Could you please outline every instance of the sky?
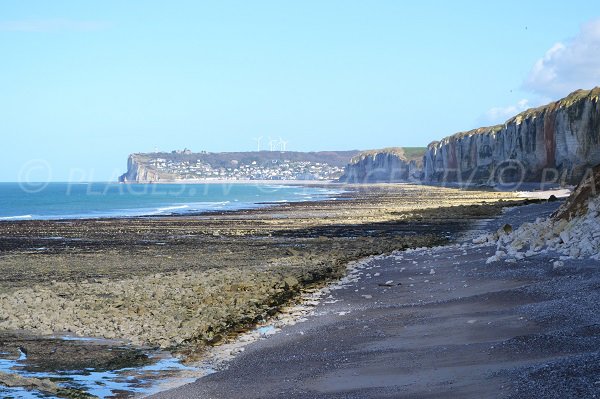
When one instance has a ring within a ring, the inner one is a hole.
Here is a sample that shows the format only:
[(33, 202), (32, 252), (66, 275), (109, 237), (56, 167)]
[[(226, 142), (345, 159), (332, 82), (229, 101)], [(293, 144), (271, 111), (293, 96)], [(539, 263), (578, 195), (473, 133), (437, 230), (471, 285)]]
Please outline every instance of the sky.
[(262, 137), (262, 149), (268, 149), (268, 139), (287, 141), (287, 151), (370, 149), (397, 146), (424, 146), (447, 135), (485, 125), (500, 123), (522, 110), (564, 97), (572, 90), (600, 85), (600, 4), (594, 1), (557, 2), (551, 6), (545, 1), (350, 1), (150, 1), (54, 1), (3, 0), (0, 4), (0, 181), (110, 181), (125, 171), (128, 153), (189, 148), (194, 151), (248, 151), (257, 149), (256, 137)]

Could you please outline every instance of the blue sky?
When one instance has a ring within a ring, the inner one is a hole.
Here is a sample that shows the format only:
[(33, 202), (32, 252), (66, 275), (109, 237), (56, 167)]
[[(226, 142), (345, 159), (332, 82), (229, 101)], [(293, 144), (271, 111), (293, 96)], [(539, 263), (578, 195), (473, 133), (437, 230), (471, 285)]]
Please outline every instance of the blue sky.
[(114, 180), (125, 168), (128, 153), (189, 148), (195, 151), (240, 151), (256, 149), (255, 136), (283, 138), (289, 151), (367, 149), (391, 146), (421, 146), (455, 132), (502, 121), (522, 109), (563, 96), (576, 87), (589, 88), (600, 83), (600, 6), (590, 1), (559, 2), (550, 7), (547, 2), (415, 1), (168, 1), (45, 1), (5, 0), (0, 3), (0, 126), (1, 142), (0, 181), (37, 180)]

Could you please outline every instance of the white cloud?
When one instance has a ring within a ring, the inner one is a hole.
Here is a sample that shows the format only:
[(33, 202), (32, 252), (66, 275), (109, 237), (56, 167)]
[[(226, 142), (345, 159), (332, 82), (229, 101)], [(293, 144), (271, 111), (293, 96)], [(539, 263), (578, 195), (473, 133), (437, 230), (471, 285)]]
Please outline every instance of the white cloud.
[(478, 119), (478, 123), (488, 125), (501, 123), (530, 107), (557, 100), (578, 89), (589, 89), (600, 85), (600, 19), (595, 19), (583, 25), (576, 37), (564, 41), (555, 43), (540, 59), (536, 61), (523, 84), (523, 89), (529, 93), (530, 100), (524, 98), (515, 104), (504, 107), (495, 107), (490, 109)]
[(34, 20), (24, 20), (0, 21), (0, 32), (46, 32), (69, 31), (91, 31), (101, 29), (105, 27), (105, 23), (94, 21), (82, 21), (63, 19), (36, 19)]
[(583, 25), (577, 36), (563, 42), (559, 42), (554, 45), (535, 63), (523, 85), (525, 89), (534, 93), (548, 98), (555, 99), (562, 97), (577, 89), (588, 89), (600, 85), (600, 19), (596, 19)]
[(489, 125), (493, 125), (502, 123), (519, 113), (531, 107), (528, 99), (521, 99), (515, 104), (504, 107), (494, 107), (488, 110), (484, 115), (479, 118), (481, 124)]

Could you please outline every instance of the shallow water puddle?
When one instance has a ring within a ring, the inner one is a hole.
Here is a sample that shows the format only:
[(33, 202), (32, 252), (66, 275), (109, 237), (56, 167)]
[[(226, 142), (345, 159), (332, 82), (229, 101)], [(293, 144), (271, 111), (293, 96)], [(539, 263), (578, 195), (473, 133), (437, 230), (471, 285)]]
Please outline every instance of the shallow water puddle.
[(261, 335), (271, 335), (277, 332), (277, 328), (275, 326), (271, 325), (266, 325), (268, 326), (263, 326), (258, 328), (257, 327), (255, 331), (259, 333)]
[[(200, 375), (200, 370), (181, 364), (180, 360), (164, 353), (155, 353), (147, 355), (155, 362), (146, 366), (125, 368), (109, 371), (97, 371), (93, 369), (73, 370), (54, 372), (37, 372), (25, 370), (26, 354), (19, 350), (20, 355), (18, 359), (12, 359), (0, 358), (0, 372), (17, 375), (29, 378), (50, 379), (62, 387), (79, 389), (99, 398), (120, 398), (147, 395), (158, 391), (166, 384), (172, 384), (179, 385), (194, 381)], [(0, 397), (7, 399), (56, 398), (55, 396), (21, 388), (11, 388), (0, 385)]]
[[(180, 360), (165, 352), (158, 351), (142, 352), (150, 360), (149, 364), (125, 367), (112, 370), (86, 368), (75, 370), (63, 369), (59, 371), (34, 370), (41, 366), (48, 370), (48, 365), (39, 362), (39, 352), (36, 360), (31, 351), (28, 359), (27, 350), (19, 348), (17, 353), (8, 351), (0, 352), (0, 373), (13, 374), (26, 378), (49, 379), (61, 387), (79, 390), (99, 398), (127, 398), (144, 396), (193, 382), (199, 378), (216, 372), (216, 365), (242, 351), (244, 345), (277, 333), (281, 329), (274, 325), (269, 324), (256, 327), (248, 332), (245, 340), (241, 339), (215, 348), (218, 355), (213, 359), (197, 363), (193, 367), (182, 364)], [(105, 345), (108, 351), (116, 351), (126, 349), (122, 346), (117, 346), (118, 342), (104, 339), (73, 336), (50, 336), (54, 343), (60, 342), (72, 348), (74, 344), (80, 348), (85, 348), (89, 345)], [(0, 385), (0, 399), (28, 399), (32, 398), (59, 399), (55, 396), (21, 388), (11, 388)], [(49, 341), (39, 340), (35, 342), (46, 344)], [(15, 340), (12, 345), (16, 345), (23, 340)], [(99, 360), (102, 356), (98, 354), (94, 359)]]

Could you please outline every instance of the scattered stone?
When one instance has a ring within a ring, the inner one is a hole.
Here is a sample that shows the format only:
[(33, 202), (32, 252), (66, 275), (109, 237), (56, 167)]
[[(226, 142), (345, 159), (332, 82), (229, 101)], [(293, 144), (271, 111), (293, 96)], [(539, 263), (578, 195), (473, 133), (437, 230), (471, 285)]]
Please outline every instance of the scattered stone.
[(557, 269), (563, 267), (564, 267), (564, 262), (559, 260), (560, 261), (554, 261), (553, 264), (553, 269)]

